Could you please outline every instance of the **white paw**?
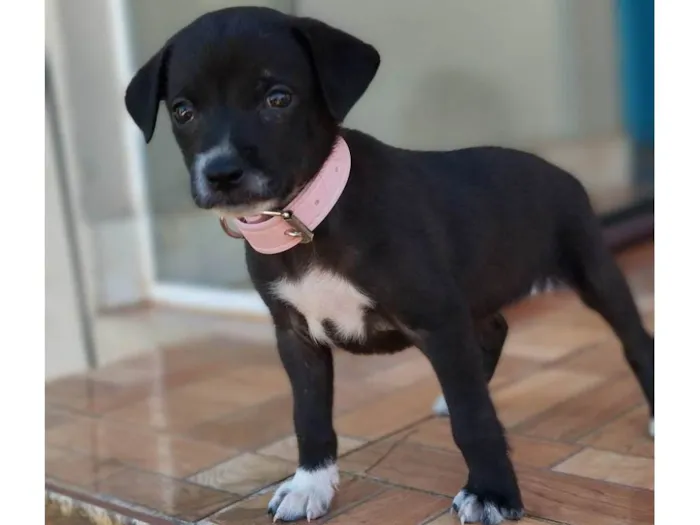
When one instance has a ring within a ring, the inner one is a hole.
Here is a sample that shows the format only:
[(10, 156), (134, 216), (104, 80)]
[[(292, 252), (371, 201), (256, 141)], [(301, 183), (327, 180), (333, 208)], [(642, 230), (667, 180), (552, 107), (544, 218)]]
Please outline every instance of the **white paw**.
[(515, 520), (521, 519), (524, 515), (524, 510), (521, 508), (517, 509), (499, 508), (495, 503), (488, 501), (483, 501), (479, 497), (462, 489), (453, 500), (452, 508), (456, 512), (461, 524), (470, 523), (481, 523), (484, 525), (496, 525), (501, 523), (504, 519)]
[(655, 419), (652, 417), (650, 420), (648, 430), (649, 433), (652, 438), (655, 437)]
[(449, 410), (447, 404), (445, 400), (444, 395), (440, 395), (436, 400), (433, 405), (432, 409), (433, 413), (437, 416), (444, 417), (449, 415)]
[(333, 463), (312, 471), (298, 468), (294, 476), (279, 487), (268, 505), (268, 512), (273, 515), (273, 521), (294, 521), (302, 519), (313, 520), (325, 515), (328, 511), (333, 497), (339, 483), (339, 477), (337, 465)]

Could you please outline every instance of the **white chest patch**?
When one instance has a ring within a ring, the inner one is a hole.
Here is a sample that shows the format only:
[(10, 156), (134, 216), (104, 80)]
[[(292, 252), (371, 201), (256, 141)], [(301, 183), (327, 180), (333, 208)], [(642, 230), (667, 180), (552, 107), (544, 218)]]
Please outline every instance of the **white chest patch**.
[(367, 308), (372, 306), (372, 300), (341, 276), (327, 270), (312, 268), (297, 280), (281, 279), (272, 284), (272, 291), (279, 298), (295, 307), (306, 319), (311, 337), (321, 343), (331, 344), (322, 323), (326, 320), (332, 322), (339, 335), (344, 339), (362, 342), (366, 338), (364, 315)]

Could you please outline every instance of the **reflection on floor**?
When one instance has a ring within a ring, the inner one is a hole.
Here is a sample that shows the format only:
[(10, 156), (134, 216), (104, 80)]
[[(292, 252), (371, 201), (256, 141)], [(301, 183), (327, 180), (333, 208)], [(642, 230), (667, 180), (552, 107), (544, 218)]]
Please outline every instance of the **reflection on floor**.
[[(46, 386), (46, 458), (47, 524), (146, 523), (269, 524), (271, 520), (264, 510), (272, 489), (294, 471), (296, 450), (292, 431), (290, 389), (271, 344), (243, 342), (232, 335), (204, 337), (110, 365), (87, 376), (65, 378)], [(559, 292), (530, 300), (507, 311), (512, 329), (504, 358), (490, 386), (502, 421), (507, 428), (528, 515), (523, 524), (621, 525), (653, 523), (653, 442), (646, 435), (647, 416), (642, 396), (624, 363), (618, 343), (598, 318), (584, 309), (570, 293)], [(430, 407), (439, 389), (426, 361), (414, 350), (401, 355), (363, 358), (337, 353), (336, 428), (340, 436), (342, 483), (330, 515), (322, 521), (332, 524), (455, 524), (459, 522), (447, 512), (451, 499), (465, 481), (466, 468), (452, 441), (448, 421), (431, 417)], [(620, 258), (649, 328), (653, 330), (653, 243), (626, 251)]]

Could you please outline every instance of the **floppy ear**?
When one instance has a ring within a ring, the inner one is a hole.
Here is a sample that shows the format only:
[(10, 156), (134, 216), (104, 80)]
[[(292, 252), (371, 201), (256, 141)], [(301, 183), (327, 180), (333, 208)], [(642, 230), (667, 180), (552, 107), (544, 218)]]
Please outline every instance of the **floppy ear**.
[(159, 105), (165, 94), (165, 74), (168, 51), (166, 47), (150, 59), (135, 75), (126, 89), (125, 100), (126, 107), (131, 117), (141, 130), (147, 143), (151, 140), (155, 127)]
[(317, 20), (309, 18), (300, 18), (295, 21), (294, 30), (310, 53), (314, 68), (330, 113), (340, 123), (363, 94), (373, 79), (380, 63), (380, 56), (375, 48), (353, 36)]

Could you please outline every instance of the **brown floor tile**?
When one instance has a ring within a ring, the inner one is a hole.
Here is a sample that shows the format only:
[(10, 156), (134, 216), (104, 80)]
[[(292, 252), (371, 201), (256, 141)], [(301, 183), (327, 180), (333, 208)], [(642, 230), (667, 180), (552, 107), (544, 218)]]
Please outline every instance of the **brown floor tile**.
[(525, 468), (516, 468), (526, 510), (529, 515), (577, 525), (635, 525), (652, 524), (654, 515), (654, 495), (652, 491), (624, 486), (550, 471)]
[[(511, 433), (507, 436), (511, 451), (511, 456), (514, 462), (519, 464), (541, 468), (549, 467), (565, 459), (580, 450), (582, 446), (547, 440), (538, 439)], [(449, 418), (435, 418), (414, 426), (406, 439), (406, 443), (414, 443), (446, 450), (459, 454), (459, 451), (453, 440)]]
[(163, 346), (157, 350), (105, 367), (103, 377), (113, 377), (121, 371), (150, 370), (154, 377), (161, 375), (167, 376), (185, 370), (195, 370), (201, 367), (208, 370), (227, 370), (229, 366), (237, 366), (276, 359), (276, 350), (269, 345), (254, 345), (240, 340), (219, 336), (214, 336), (201, 339), (193, 339)]
[(620, 453), (652, 458), (654, 457), (654, 441), (647, 433), (649, 418), (649, 412), (646, 406), (642, 405), (596, 431), (580, 439), (580, 443), (589, 445), (594, 448), (615, 451)]
[(547, 468), (557, 463), (574, 454), (580, 450), (580, 446), (570, 444), (532, 438), (515, 434), (508, 434), (508, 441), (511, 448), (511, 456), (515, 464), (539, 468)]
[(334, 413), (336, 417), (404, 387), (419, 383), (434, 376), (431, 367), (423, 355), (416, 348), (410, 348), (400, 353), (392, 355), (381, 355), (368, 357), (358, 356), (339, 350), (334, 353), (336, 375), (335, 383)]
[(580, 302), (575, 296), (568, 291), (564, 290), (560, 290), (528, 297), (505, 308), (503, 312), (510, 326), (515, 327), (530, 324), (541, 316), (550, 314), (553, 312), (566, 310), (578, 306)]
[(284, 396), (253, 407), (243, 409), (230, 416), (221, 419), (196, 426), (188, 432), (189, 436), (199, 440), (225, 447), (234, 447), (240, 450), (254, 450), (272, 443), (293, 432), (292, 411), (292, 402), (290, 396)]
[(124, 466), (113, 460), (101, 460), (70, 451), (48, 447), (46, 451), (45, 464), (45, 477), (89, 491), (99, 491), (102, 480), (124, 469)]
[(365, 356), (360, 356), (338, 349), (333, 351), (336, 376), (336, 380), (347, 381), (366, 380), (381, 371), (390, 369), (399, 363), (406, 360), (416, 359), (417, 350), (413, 349), (408, 349), (404, 352), (396, 354)]
[(391, 389), (386, 388), (377, 382), (370, 384), (361, 379), (340, 379), (336, 378), (334, 389), (334, 417), (337, 418), (376, 400), (382, 396), (391, 393)]
[(389, 434), (431, 415), (431, 406), (440, 391), (436, 378), (429, 378), (409, 387), (395, 391), (343, 415), (336, 419), (335, 426), (338, 433), (348, 436), (367, 439), (376, 439)]
[[(459, 520), (453, 512), (448, 511), (437, 518), (428, 522), (424, 525), (459, 525)], [(518, 525), (560, 525), (549, 520), (547, 521), (541, 520), (534, 518), (526, 517), (515, 523)], [(504, 524), (511, 523), (506, 521)]]
[[(388, 487), (371, 480), (360, 478), (354, 478), (346, 475), (342, 475), (339, 489), (333, 501), (329, 514), (313, 523), (323, 523), (372, 497), (384, 492)], [(274, 492), (270, 490), (263, 494), (257, 495), (235, 504), (230, 508), (224, 510), (209, 520), (212, 524), (221, 525), (268, 525), (272, 522), (267, 512), (267, 506)]]
[[(296, 463), (298, 458), (298, 449), (296, 436), (292, 435), (282, 439), (257, 451), (258, 454), (275, 457), (291, 462)], [(341, 456), (350, 452), (364, 445), (366, 441), (357, 439), (338, 436), (338, 455)]]
[(339, 459), (338, 463), (341, 470), (352, 473), (358, 474), (362, 474), (382, 460), (399, 442), (405, 442), (408, 436), (413, 430), (409, 429), (370, 444), (352, 452)]
[(450, 503), (450, 499), (418, 492), (401, 489), (390, 489), (340, 515), (332, 519), (328, 523), (334, 525), (364, 525), (374, 523), (380, 523), (384, 525), (416, 525), (421, 523), (445, 509)]
[(553, 368), (567, 370), (573, 372), (581, 372), (612, 377), (626, 372), (631, 373), (631, 371), (625, 360), (621, 346), (619, 342), (615, 340), (602, 343), (577, 352), (556, 363), (553, 364)]
[(511, 384), (522, 378), (526, 377), (542, 367), (542, 363), (531, 359), (509, 354), (504, 350), (503, 356), (499, 362), (496, 371), (489, 384), (490, 391), (492, 391), (503, 386)]
[(442, 418), (434, 417), (411, 428), (406, 438), (406, 442), (437, 448), (458, 453), (459, 450), (454, 442), (449, 418)]
[(45, 395), (47, 404), (61, 408), (71, 409), (91, 414), (100, 414), (127, 404), (132, 403), (144, 398), (152, 391), (153, 387), (145, 382), (137, 385), (124, 385), (103, 381), (99, 381), (84, 377), (69, 377), (46, 384)]
[(191, 383), (179, 390), (186, 395), (191, 395), (199, 399), (225, 403), (235, 404), (242, 407), (251, 406), (268, 401), (280, 396), (291, 392), (289, 381), (280, 363), (268, 366), (259, 366), (251, 365), (233, 369), (223, 374)]
[(260, 494), (234, 504), (232, 507), (223, 510), (210, 518), (206, 520), (207, 525), (211, 524), (220, 525), (269, 525), (272, 521), (267, 512), (267, 506), (273, 492)]
[(329, 514), (321, 520), (322, 523), (331, 520), (336, 516), (345, 513), (347, 510), (387, 491), (389, 487), (376, 481), (360, 477), (352, 477), (341, 473), (341, 483), (332, 504)]
[(570, 474), (642, 488), (653, 490), (654, 486), (654, 463), (652, 459), (619, 454), (614, 452), (591, 449), (585, 449), (555, 467), (554, 471)]
[(114, 460), (147, 470), (177, 477), (184, 477), (224, 460), (236, 454), (235, 450), (173, 436), (146, 431), (136, 431), (123, 425), (115, 424), (101, 420), (85, 420), (78, 423), (60, 426), (47, 432), (47, 442), (52, 445), (67, 448), (99, 460)]
[(111, 382), (123, 385), (134, 385), (140, 383), (157, 386), (156, 392), (182, 387), (203, 379), (211, 379), (251, 364), (270, 363), (280, 366), (274, 347), (270, 345), (258, 346), (225, 337), (214, 336), (209, 338), (184, 341), (173, 345), (168, 345), (141, 355), (97, 369), (89, 374), (92, 379), (104, 382)]
[(204, 422), (220, 418), (237, 410), (241, 406), (233, 402), (221, 402), (196, 396), (179, 390), (165, 392), (162, 396), (151, 396), (144, 400), (107, 413), (106, 417), (110, 419), (119, 420), (133, 424), (163, 430), (169, 430), (179, 432), (184, 431)]
[(502, 424), (507, 427), (512, 427), (551, 408), (556, 405), (593, 387), (602, 380), (598, 377), (590, 374), (578, 373), (556, 370), (542, 370), (514, 384), (500, 388), (494, 392), (493, 397)]
[(461, 454), (403, 442), (399, 442), (379, 461), (367, 471), (367, 475), (399, 485), (454, 497), (466, 482), (468, 471)]
[(412, 385), (420, 381), (433, 376), (434, 372), (429, 362), (418, 350), (412, 348), (394, 356), (396, 363), (392, 366), (388, 368), (379, 368), (374, 370), (374, 372), (365, 379), (365, 383), (372, 385), (375, 384), (379, 387), (385, 390), (394, 390)]
[(187, 479), (197, 484), (223, 490), (244, 497), (275, 483), (281, 481), (291, 475), (295, 469), (295, 464), (277, 458), (267, 457), (249, 453), (245, 453), (192, 476)]
[(163, 476), (128, 470), (117, 473), (102, 481), (100, 487), (103, 494), (122, 501), (146, 507), (170, 516), (184, 520), (196, 521), (210, 515), (235, 501), (235, 495), (185, 482), (174, 480)]
[[(613, 337), (612, 331), (608, 325), (597, 312), (590, 309), (583, 304), (574, 293), (570, 291), (572, 300), (570, 303), (559, 308), (554, 308), (541, 314), (531, 318), (527, 326), (530, 328), (537, 326), (546, 329), (553, 327), (563, 330), (570, 328), (575, 328), (574, 334), (581, 334), (585, 329), (599, 337), (606, 339)], [(566, 336), (562, 334), (562, 342), (566, 343)], [(584, 343), (589, 341), (585, 341), (584, 335)]]
[(630, 371), (607, 381), (577, 397), (571, 398), (561, 403), (544, 413), (518, 426), (517, 431), (529, 435), (556, 440), (573, 441), (593, 431), (639, 404), (644, 402), (643, 395), (631, 371)]
[(610, 331), (595, 329), (588, 327), (577, 327), (567, 319), (557, 323), (540, 322), (520, 328), (516, 328), (510, 331), (504, 349), (508, 354), (543, 362), (551, 362), (561, 358), (575, 351), (600, 342), (611, 337)]
[[(633, 245), (626, 249), (621, 253), (617, 255), (617, 262), (627, 275), (642, 271), (650, 267), (653, 269), (654, 261), (654, 242), (650, 241)], [(653, 281), (653, 272), (651, 278)]]

